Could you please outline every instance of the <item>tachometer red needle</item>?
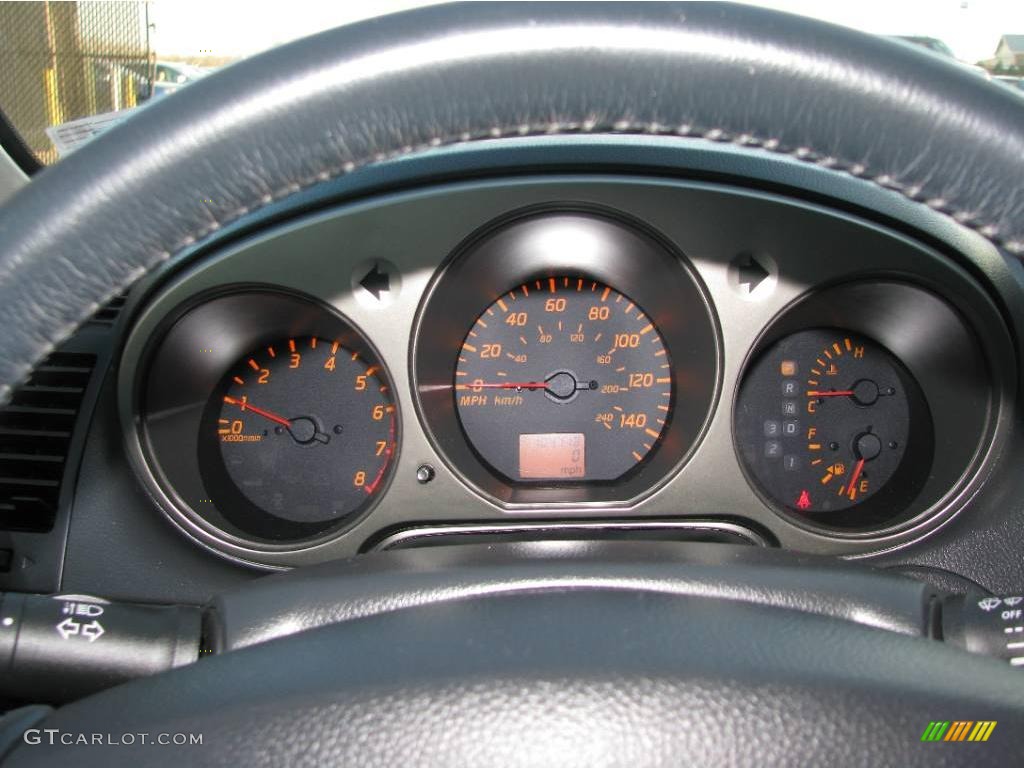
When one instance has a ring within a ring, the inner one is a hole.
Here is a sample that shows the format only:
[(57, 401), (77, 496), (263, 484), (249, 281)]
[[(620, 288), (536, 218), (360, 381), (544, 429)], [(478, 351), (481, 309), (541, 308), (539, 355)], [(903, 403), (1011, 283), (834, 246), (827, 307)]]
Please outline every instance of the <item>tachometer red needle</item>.
[(291, 427), (291, 422), (287, 419), (271, 412), (262, 409), (255, 406), (250, 403), (227, 396), (224, 396), (224, 402), (239, 406), (242, 411), (251, 411), (273, 422), (289, 428)]
[(852, 396), (855, 392), (852, 390), (832, 390), (828, 391), (808, 391), (806, 396), (815, 397), (829, 397)]

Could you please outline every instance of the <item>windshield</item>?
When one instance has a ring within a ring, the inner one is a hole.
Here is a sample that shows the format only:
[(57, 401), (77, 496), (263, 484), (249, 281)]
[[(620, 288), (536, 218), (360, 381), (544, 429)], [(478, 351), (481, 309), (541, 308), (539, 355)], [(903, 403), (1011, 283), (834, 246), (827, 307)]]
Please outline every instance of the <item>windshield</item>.
[[(221, 67), (264, 50), (328, 28), (425, 4), (411, 0), (379, 0), (373, 3), (333, 2), (322, 0), (244, 2), (209, 0), (168, 0), (105, 2), (80, 0), (76, 2), (0, 2), (0, 109), (19, 140), (39, 164), (52, 164), (99, 133), (156, 100), (166, 98)], [(979, 85), (989, 80), (1024, 96), (1024, 3), (1019, 0), (909, 0), (892, 2), (797, 0), (771, 0), (753, 3), (824, 20), (899, 40), (960, 63), (979, 77)]]

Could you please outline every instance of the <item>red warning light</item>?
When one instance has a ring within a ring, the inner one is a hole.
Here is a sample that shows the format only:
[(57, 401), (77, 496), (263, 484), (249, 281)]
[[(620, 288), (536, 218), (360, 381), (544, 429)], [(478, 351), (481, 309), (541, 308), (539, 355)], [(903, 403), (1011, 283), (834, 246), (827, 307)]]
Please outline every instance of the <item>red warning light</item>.
[(809, 494), (807, 490), (802, 490), (796, 504), (798, 509), (805, 510), (811, 507), (812, 503)]

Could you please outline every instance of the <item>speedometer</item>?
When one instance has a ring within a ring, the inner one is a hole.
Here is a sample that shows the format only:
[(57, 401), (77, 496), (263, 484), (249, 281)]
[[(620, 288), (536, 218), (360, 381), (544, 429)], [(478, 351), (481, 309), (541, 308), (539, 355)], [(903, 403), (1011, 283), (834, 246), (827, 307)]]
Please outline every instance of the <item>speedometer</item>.
[(460, 347), (453, 388), (460, 421), (469, 441), (481, 458), (503, 477), (520, 482), (612, 481), (621, 477), (643, 462), (657, 445), (671, 417), (673, 404), (673, 370), (663, 339), (651, 318), (627, 296), (600, 282), (582, 277), (561, 275), (534, 279), (504, 293), (478, 316)]
[(417, 322), (412, 358), (418, 412), (435, 446), (457, 476), (497, 504), (517, 510), (584, 504), (593, 509), (631, 504), (660, 485), (688, 459), (707, 426), (719, 383), (717, 330), (706, 295), (685, 259), (659, 234), (608, 212), (527, 210), (490, 224), (471, 236), (456, 251), (427, 294)]

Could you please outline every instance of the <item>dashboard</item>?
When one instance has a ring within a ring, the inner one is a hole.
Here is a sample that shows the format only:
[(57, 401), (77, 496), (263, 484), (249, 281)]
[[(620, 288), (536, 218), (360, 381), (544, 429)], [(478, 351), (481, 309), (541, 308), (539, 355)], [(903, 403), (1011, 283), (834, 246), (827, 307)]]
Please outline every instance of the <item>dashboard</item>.
[[(95, 735), (113, 721), (125, 734), (214, 734), (202, 756), (189, 739), (187, 762), (238, 762), (239, 750), (346, 757), (422, 754), (443, 766), (489, 750), (560, 754), (581, 723), (625, 722), (633, 741), (585, 739), (596, 756), (685, 754), (696, 742), (665, 719), (714, 698), (713, 726), (754, 755), (766, 751), (750, 698), (765, 693), (779, 750), (844, 756), (868, 728), (883, 735), (866, 747), (916, 757), (924, 740), (987, 740), (995, 756), (1014, 754), (1006, 735), (1021, 718), (1019, 690), (1005, 670), (1024, 665), (1022, 377), (1024, 331), (1018, 103), (960, 69), (898, 44), (758, 8), (702, 6), (538, 6), (529, 19), (506, 5), (426, 9), (323, 33), (237, 64), (136, 115), (42, 175), (3, 207), (5, 355), (0, 356), (0, 581), (7, 666), (3, 704), (77, 702), (59, 711), (30, 706), (11, 728)], [(10, 755), (36, 764), (67, 744), (34, 740)], [(951, 715), (988, 719), (943, 732), (934, 702), (956, 702)], [(846, 728), (828, 743), (804, 738), (810, 721)], [(505, 727), (496, 739), (478, 712), (501, 712)]]
[(382, 196), (359, 204), (321, 211), (236, 241), (151, 287), (120, 354), (116, 387), (123, 442), (135, 474), (165, 518), (198, 547), (248, 567), (277, 569), (331, 560), (374, 549), (578, 531), (675, 538), (705, 537), (859, 558), (909, 546), (959, 516), (984, 482), (1007, 437), (1015, 382), (1011, 339), (998, 306), (974, 275), (938, 247), (850, 211), (724, 183), (591, 174), (476, 180)]

